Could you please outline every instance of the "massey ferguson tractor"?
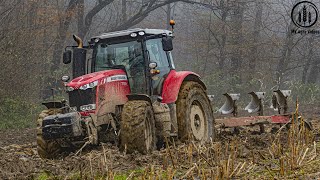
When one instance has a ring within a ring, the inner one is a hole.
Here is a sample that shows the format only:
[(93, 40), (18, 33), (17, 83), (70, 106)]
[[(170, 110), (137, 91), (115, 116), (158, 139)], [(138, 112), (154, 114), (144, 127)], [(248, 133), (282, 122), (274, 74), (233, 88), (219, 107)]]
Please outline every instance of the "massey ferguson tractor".
[(72, 63), (72, 80), (67, 76), (61, 77), (69, 97), (69, 101), (64, 100), (60, 102), (55, 101), (43, 103), (47, 108), (39, 116), (37, 130), (37, 142), (39, 155), (43, 158), (54, 158), (71, 149), (76, 149), (86, 144), (98, 145), (102, 142), (110, 142), (119, 145), (120, 149), (128, 153), (135, 152), (146, 153), (163, 146), (166, 138), (174, 137), (183, 142), (190, 140), (204, 142), (215, 136), (214, 119), (211, 104), (206, 92), (206, 87), (197, 74), (189, 71), (176, 71), (171, 53), (173, 49), (172, 41), (173, 36), (171, 31), (158, 29), (131, 29), (127, 30), (105, 33), (90, 39), (86, 47), (78, 36), (73, 36), (78, 45), (67, 47), (63, 55), (64, 64)]

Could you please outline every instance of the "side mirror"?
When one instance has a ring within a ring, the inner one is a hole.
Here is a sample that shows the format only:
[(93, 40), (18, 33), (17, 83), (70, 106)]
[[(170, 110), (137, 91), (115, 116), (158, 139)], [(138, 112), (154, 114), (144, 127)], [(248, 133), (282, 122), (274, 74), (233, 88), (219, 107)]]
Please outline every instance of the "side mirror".
[(162, 38), (162, 42), (163, 50), (166, 51), (172, 51), (173, 49), (172, 37), (168, 36), (166, 36)]
[(72, 51), (70, 50), (66, 50), (63, 54), (63, 63), (65, 64), (69, 64), (71, 61)]

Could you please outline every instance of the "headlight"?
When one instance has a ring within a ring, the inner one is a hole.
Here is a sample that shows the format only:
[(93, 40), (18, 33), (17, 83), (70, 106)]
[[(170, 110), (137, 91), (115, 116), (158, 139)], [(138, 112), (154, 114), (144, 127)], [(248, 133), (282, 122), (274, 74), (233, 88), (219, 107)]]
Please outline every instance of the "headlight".
[(87, 89), (87, 84), (86, 84), (82, 86), (81, 85), (80, 89), (85, 90)]
[(82, 111), (86, 111), (95, 110), (96, 109), (96, 105), (94, 104), (90, 104), (86, 105), (80, 106), (80, 110)]
[(92, 82), (88, 84), (86, 84), (80, 87), (79, 89), (84, 90), (92, 88), (98, 85), (98, 81), (93, 81), (95, 82)]
[(94, 82), (89, 83), (89, 88), (92, 88), (98, 85), (98, 81), (94, 81)]

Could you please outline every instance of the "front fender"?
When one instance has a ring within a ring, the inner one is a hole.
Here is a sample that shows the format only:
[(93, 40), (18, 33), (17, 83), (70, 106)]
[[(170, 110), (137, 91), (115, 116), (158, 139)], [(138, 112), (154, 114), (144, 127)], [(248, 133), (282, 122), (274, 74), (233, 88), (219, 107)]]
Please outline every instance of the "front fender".
[(193, 72), (189, 71), (182, 71), (178, 72), (174, 70), (171, 70), (164, 82), (162, 92), (162, 98), (163, 98), (162, 102), (168, 104), (173, 103), (177, 100), (180, 88), (183, 81), (194, 81), (199, 82), (206, 90), (206, 87), (204, 83), (201, 80), (199, 75)]

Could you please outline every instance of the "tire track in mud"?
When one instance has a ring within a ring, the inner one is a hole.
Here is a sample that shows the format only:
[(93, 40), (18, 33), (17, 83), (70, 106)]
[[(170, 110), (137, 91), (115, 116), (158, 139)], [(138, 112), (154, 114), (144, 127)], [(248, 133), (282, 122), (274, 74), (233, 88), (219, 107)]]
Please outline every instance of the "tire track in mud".
[[(118, 148), (111, 145), (98, 146), (93, 148), (89, 147), (81, 154), (77, 156), (71, 155), (61, 160), (45, 160), (40, 158), (37, 153), (36, 146), (36, 129), (26, 129), (14, 130), (10, 130), (0, 131), (0, 179), (36, 179), (41, 173), (46, 173), (52, 176), (56, 176), (59, 178), (70, 177), (75, 174), (79, 174), (79, 176), (90, 177), (91, 168), (93, 167), (93, 174), (106, 173), (109, 169), (116, 173), (128, 172), (130, 170), (140, 169), (146, 167), (150, 164), (155, 164), (161, 167), (164, 160), (163, 155), (163, 151), (156, 151), (149, 155), (142, 155), (137, 153), (131, 154), (124, 154), (119, 152)], [(263, 149), (269, 146), (272, 140), (273, 133), (258, 134), (259, 128), (258, 126), (256, 127), (249, 127), (241, 128), (241, 133), (237, 136), (232, 134), (230, 130), (225, 130), (220, 133), (219, 141), (226, 142), (236, 137), (242, 140), (241, 145), (245, 147), (246, 152), (242, 158), (248, 158), (252, 149), (258, 150)], [(312, 113), (314, 114), (309, 114), (315, 129), (316, 140), (320, 141), (320, 122), (319, 113)], [(271, 132), (272, 126), (267, 126), (267, 132)]]
[[(90, 177), (89, 173), (93, 166), (93, 174), (100, 174), (107, 171), (106, 166), (114, 172), (125, 172), (131, 169), (133, 170), (139, 168), (147, 166), (151, 162), (161, 164), (160, 156), (158, 150), (149, 155), (143, 155), (136, 153), (126, 155), (120, 152), (117, 147), (108, 144), (102, 145), (104, 146), (89, 147), (77, 156), (73, 155), (72, 154), (62, 159), (51, 160), (45, 159), (41, 159), (38, 155), (37, 150), (37, 146), (35, 141), (35, 137), (31, 136), (29, 138), (20, 139), (20, 141), (12, 141), (14, 139), (10, 136), (2, 140), (0, 150), (0, 179), (36, 179), (40, 174), (45, 173), (51, 176), (56, 176), (59, 178), (71, 177), (79, 173), (86, 177)], [(17, 133), (15, 139), (19, 139), (19, 135), (25, 136), (25, 133)], [(30, 134), (30, 129), (25, 132)], [(33, 130), (32, 135), (37, 130)], [(13, 143), (8, 145), (11, 141)]]

